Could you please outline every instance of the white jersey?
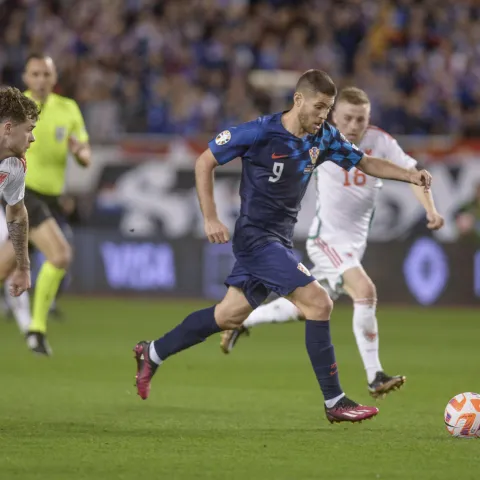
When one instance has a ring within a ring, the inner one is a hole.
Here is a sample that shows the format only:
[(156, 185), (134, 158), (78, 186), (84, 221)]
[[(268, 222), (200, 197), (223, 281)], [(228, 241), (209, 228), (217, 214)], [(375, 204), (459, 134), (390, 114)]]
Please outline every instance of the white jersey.
[(3, 197), (9, 205), (15, 205), (24, 198), (25, 192), (25, 182), (26, 164), (25, 160), (14, 157), (10, 157), (0, 161), (0, 197)]
[[(373, 215), (377, 196), (383, 182), (379, 179), (365, 174), (357, 168), (353, 168), (348, 172), (332, 162), (325, 162), (316, 169), (317, 206), (316, 214), (310, 229), (309, 238), (321, 238), (328, 243), (348, 243), (354, 248), (361, 248), (366, 244), (369, 228)], [(362, 151), (369, 155), (389, 160), (402, 167), (409, 169), (415, 167), (417, 162), (403, 151), (395, 139), (381, 129), (373, 126), (369, 126), (359, 146)]]

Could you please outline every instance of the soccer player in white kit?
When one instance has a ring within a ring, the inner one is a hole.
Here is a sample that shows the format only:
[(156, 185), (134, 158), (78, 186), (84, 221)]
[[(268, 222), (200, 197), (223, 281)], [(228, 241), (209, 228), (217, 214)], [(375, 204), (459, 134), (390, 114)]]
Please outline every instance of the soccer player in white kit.
[[(369, 229), (372, 220), (378, 193), (382, 185), (382, 180), (367, 175), (354, 167), (348, 173), (331, 162), (325, 162), (316, 169), (317, 204), (316, 215), (312, 223), (307, 242), (307, 252), (314, 266), (310, 271), (327, 290), (334, 301), (342, 292), (347, 294), (354, 300), (353, 329), (366, 372), (369, 392), (374, 397), (383, 397), (389, 392), (402, 386), (405, 381), (405, 376), (390, 376), (385, 373), (379, 359), (379, 344), (376, 311), (377, 298), (375, 285), (363, 268), (361, 261), (366, 248)], [(371, 106), (368, 96), (364, 91), (354, 87), (348, 87), (339, 92), (332, 120), (349, 141), (358, 145), (366, 154), (387, 159), (405, 168), (414, 169), (417, 162), (403, 151), (395, 139), (382, 130), (369, 124)], [(230, 353), (241, 334), (248, 333), (248, 328), (264, 323), (276, 323), (303, 319), (295, 305), (283, 297), (255, 309), (239, 329), (222, 332), (221, 347), (224, 353)], [(413, 193), (425, 209), (429, 228), (435, 230), (443, 227), (444, 221), (437, 211), (430, 191), (412, 184)]]
[(33, 133), (39, 112), (35, 103), (23, 95), (18, 89), (10, 87), (0, 88), (0, 194), (7, 203), (5, 211), (7, 229), (15, 252), (16, 262), (16, 268), (11, 276), (10, 287), (10, 295), (19, 296), (30, 287), (30, 262), (28, 252), (28, 217), (24, 202), (26, 163), (24, 159), (25, 154), (31, 143), (35, 140)]

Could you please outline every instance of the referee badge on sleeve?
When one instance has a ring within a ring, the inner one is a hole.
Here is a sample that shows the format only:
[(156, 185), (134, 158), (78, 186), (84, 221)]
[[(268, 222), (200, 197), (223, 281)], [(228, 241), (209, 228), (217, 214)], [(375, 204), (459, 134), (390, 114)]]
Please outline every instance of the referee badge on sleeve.
[(56, 127), (55, 132), (55, 137), (58, 142), (60, 142), (64, 140), (66, 136), (66, 128), (64, 127)]

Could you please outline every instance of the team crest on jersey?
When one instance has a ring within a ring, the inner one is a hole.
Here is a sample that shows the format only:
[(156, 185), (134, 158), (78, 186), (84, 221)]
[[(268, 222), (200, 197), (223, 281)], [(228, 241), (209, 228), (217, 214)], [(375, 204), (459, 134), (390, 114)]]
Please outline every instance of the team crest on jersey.
[(0, 189), (5, 184), (8, 178), (9, 174), (10, 173), (4, 172), (0, 172)]
[(220, 133), (219, 133), (215, 139), (215, 143), (220, 146), (223, 145), (224, 145), (230, 141), (231, 137), (231, 132), (228, 130), (226, 130)]
[(317, 161), (320, 151), (318, 147), (312, 147), (309, 151), (310, 156), (312, 164), (315, 165)]
[(64, 127), (56, 127), (55, 132), (55, 137), (58, 142), (59, 142), (63, 141), (66, 135), (66, 128)]
[(301, 263), (300, 262), (297, 266), (298, 269), (303, 273), (308, 276), (311, 276), (311, 274), (307, 268)]

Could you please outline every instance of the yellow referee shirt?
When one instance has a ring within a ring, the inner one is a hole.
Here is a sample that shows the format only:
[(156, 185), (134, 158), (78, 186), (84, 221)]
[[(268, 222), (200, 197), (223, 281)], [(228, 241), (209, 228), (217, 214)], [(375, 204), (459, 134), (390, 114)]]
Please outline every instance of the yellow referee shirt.
[[(71, 99), (51, 93), (43, 104), (36, 103), (41, 109), (34, 133), (36, 140), (30, 147), (26, 154), (27, 166), (26, 179), (25, 181), (27, 188), (45, 195), (58, 196), (63, 192), (68, 154), (68, 138), (73, 135), (80, 142), (84, 143), (88, 141), (88, 135), (86, 131), (84, 121), (77, 103)], [(30, 91), (26, 91), (25, 96), (32, 98)]]

